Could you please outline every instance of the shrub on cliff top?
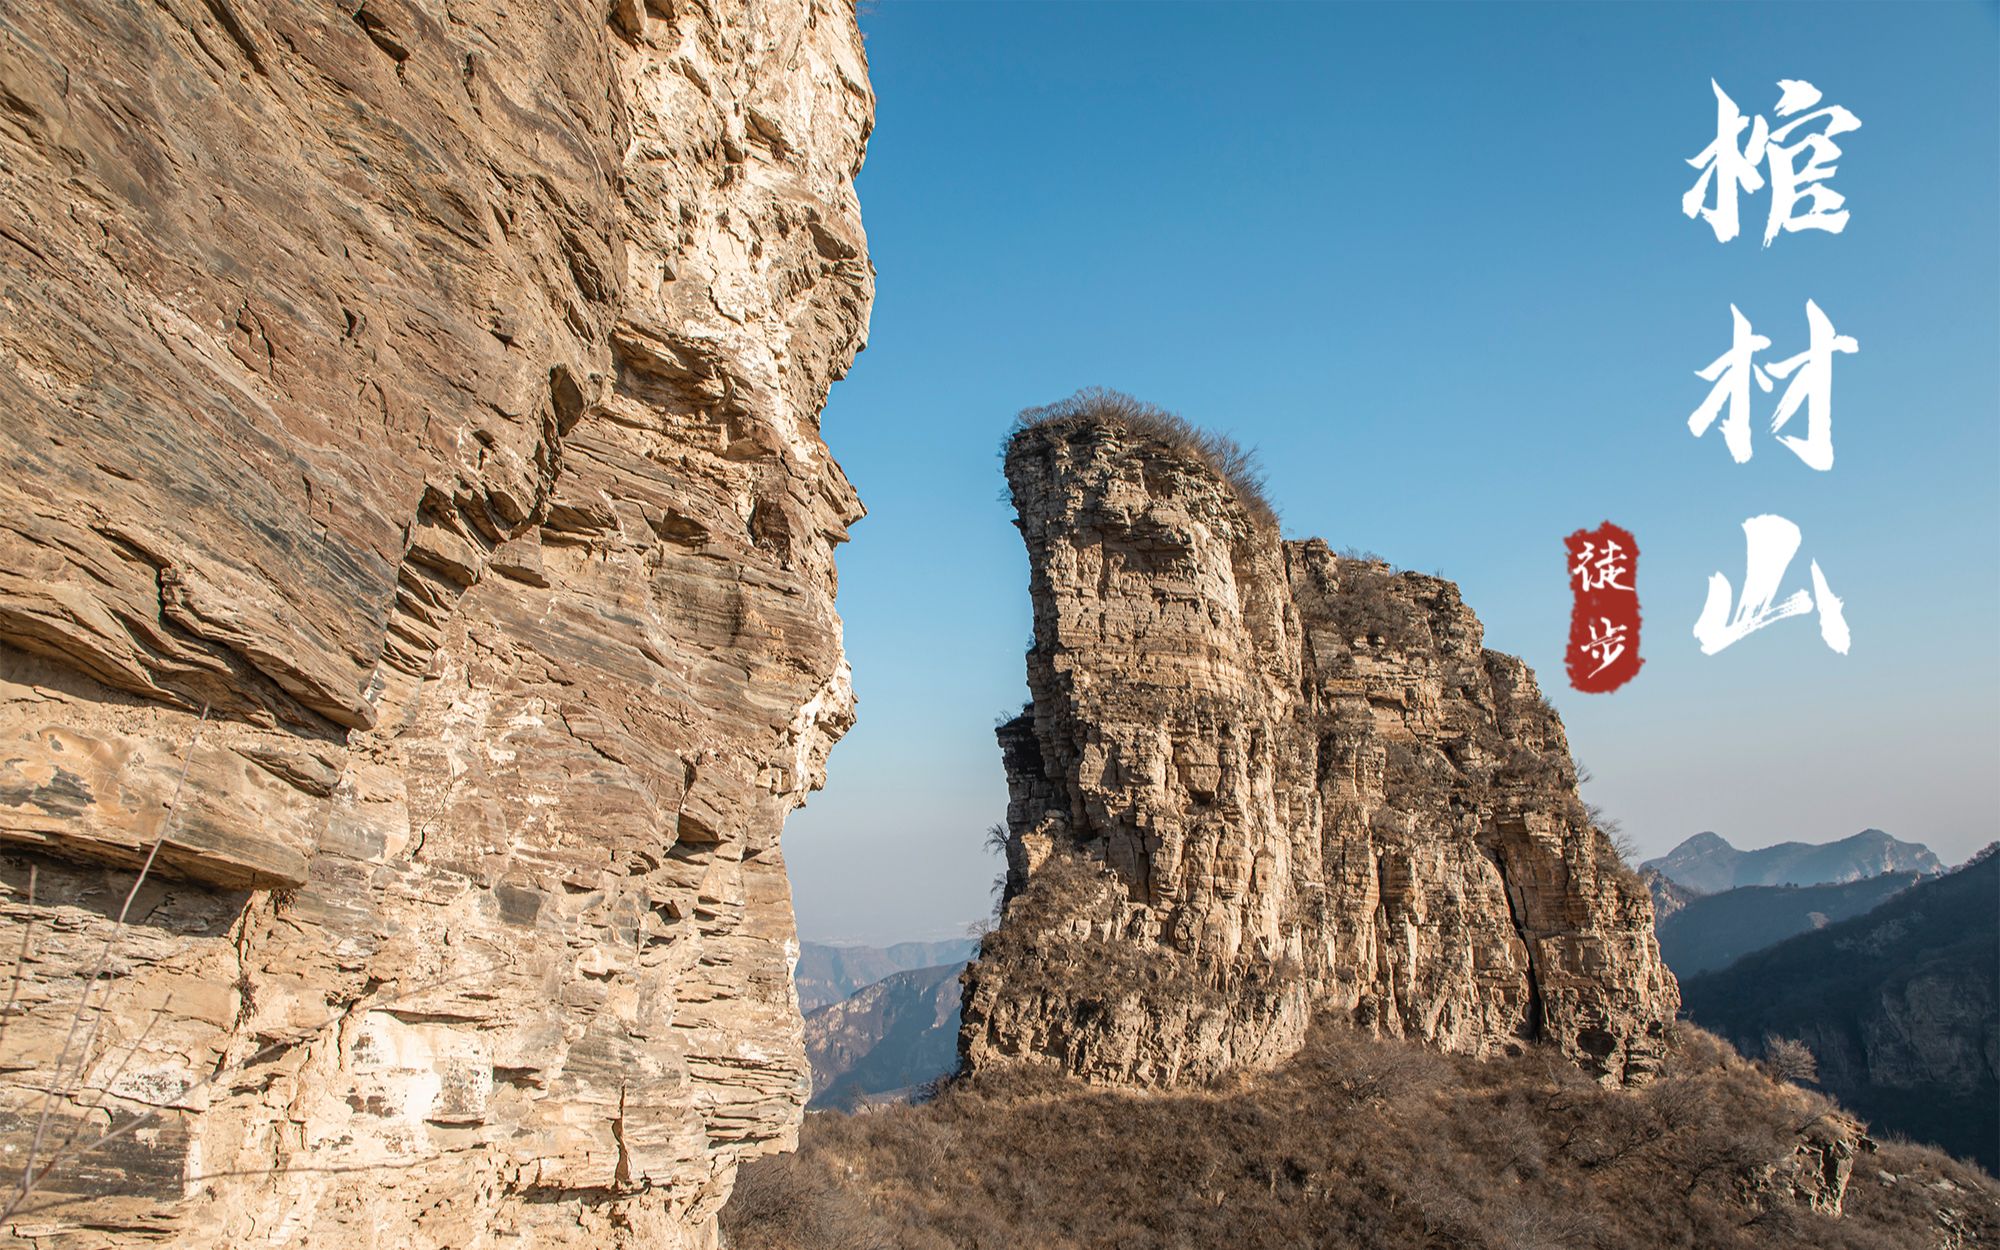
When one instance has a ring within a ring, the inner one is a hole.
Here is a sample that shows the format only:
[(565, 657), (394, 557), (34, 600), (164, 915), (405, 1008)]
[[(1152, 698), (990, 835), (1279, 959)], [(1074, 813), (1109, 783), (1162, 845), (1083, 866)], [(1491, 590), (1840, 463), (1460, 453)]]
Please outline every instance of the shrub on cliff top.
[(1069, 423), (1099, 423), (1117, 426), (1136, 436), (1155, 440), (1172, 450), (1197, 456), (1229, 486), (1236, 499), (1259, 523), (1275, 528), (1278, 519), (1264, 491), (1264, 477), (1253, 453), (1224, 435), (1201, 429), (1179, 415), (1109, 388), (1089, 387), (1053, 404), (1025, 409), (1018, 414), (1007, 441), (1010, 448), (1028, 431)]

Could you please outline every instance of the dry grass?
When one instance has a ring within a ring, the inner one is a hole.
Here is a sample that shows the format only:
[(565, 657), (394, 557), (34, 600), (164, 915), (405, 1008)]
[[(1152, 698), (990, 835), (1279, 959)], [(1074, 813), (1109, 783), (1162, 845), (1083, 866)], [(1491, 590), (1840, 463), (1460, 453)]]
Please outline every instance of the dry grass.
[(1010, 448), (1027, 432), (1095, 424), (1116, 426), (1135, 436), (1156, 442), (1173, 451), (1197, 457), (1228, 485), (1238, 502), (1261, 524), (1275, 529), (1279, 520), (1264, 491), (1264, 477), (1253, 450), (1247, 450), (1227, 436), (1202, 429), (1177, 414), (1108, 388), (1091, 387), (1050, 405), (1026, 409), (1018, 414), (1007, 441)]
[[(1116, 918), (1116, 903), (1127, 889), (1118, 875), (1092, 856), (1070, 847), (1057, 847), (1040, 866), (1022, 892), (1001, 904), (1008, 921), (985, 933), (978, 958), (983, 972), (1006, 979), (1012, 996), (1041, 995), (1066, 1001), (1074, 1019), (1110, 1009), (1114, 1003), (1135, 999), (1163, 1016), (1180, 1010), (1223, 1007), (1231, 1000), (1201, 975), (1194, 962), (1169, 947), (1146, 948), (1121, 938), (1096, 936), (1094, 932)], [(1077, 933), (1079, 924), (1092, 932)]]
[(1856, 1160), (1844, 1219), (1818, 1213), (1774, 1192), (1769, 1170), (1830, 1107), (1821, 1097), (1775, 1082), (1711, 1036), (1684, 1028), (1670, 1074), (1638, 1093), (1603, 1090), (1545, 1052), (1480, 1063), (1325, 1028), (1289, 1066), (1221, 1092), (1148, 1093), (1090, 1088), (1026, 1070), (957, 1082), (926, 1105), (809, 1119), (797, 1156), (748, 1164), (723, 1224), (737, 1250), (844, 1248), (1301, 1247), (1634, 1250), (1692, 1246), (1708, 1250), (1860, 1250), (1995, 1243), (2000, 1236), (2000, 1187), (1929, 1148), (1890, 1141)]

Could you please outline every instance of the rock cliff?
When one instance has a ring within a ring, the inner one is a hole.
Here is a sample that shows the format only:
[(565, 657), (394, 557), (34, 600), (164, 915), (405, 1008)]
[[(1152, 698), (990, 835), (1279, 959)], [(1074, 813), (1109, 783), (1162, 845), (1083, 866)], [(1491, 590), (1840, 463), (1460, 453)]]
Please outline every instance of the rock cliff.
[(23, 0), (0, 20), (0, 816), (1, 946), (26, 952), (0, 1039), (0, 1137), (9, 1168), (55, 1164), (29, 1196), (0, 1195), (12, 1230), (91, 1244), (378, 1246), (709, 1245), (739, 1158), (789, 1144), (809, 1085), (789, 964), (796, 949), (778, 833), (853, 716), (831, 556), (862, 508), (818, 434), (821, 404), (864, 340), (873, 282), (853, 191), (874, 107), (852, 7), (834, 0), (158, 0)]
[(1329, 1013), (1457, 1053), (1490, 1054), (1546, 1042), (1609, 1082), (1637, 1082), (1654, 1072), (1679, 998), (1652, 936), (1652, 901), (1582, 805), (1561, 724), (1520, 660), (1482, 648), (1480, 626), (1451, 583), (1332, 553), (1322, 541), (1285, 541), (1232, 448), (1123, 396), (1091, 393), (1025, 417), (1006, 449), (1005, 468), (1029, 557), (1035, 635), (1027, 660), (1031, 704), (998, 731), (1010, 786), (1006, 911), (968, 974), (960, 1052), (971, 1071), (1028, 1061), (1099, 1079), (1164, 1085), (1273, 1066), (1299, 1050), (1312, 1017)]

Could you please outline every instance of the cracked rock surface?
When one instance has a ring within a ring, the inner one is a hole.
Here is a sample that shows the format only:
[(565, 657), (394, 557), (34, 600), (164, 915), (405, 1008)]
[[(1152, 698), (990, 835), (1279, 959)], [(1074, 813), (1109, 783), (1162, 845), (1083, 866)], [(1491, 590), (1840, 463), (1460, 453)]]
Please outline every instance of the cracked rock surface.
[(1086, 410), (1029, 425), (1009, 442), (1005, 467), (1029, 557), (1035, 633), (1027, 664), (1031, 703), (998, 731), (1010, 785), (1005, 912), (967, 976), (960, 1054), (969, 1069), (1038, 1062), (1094, 1079), (1165, 1086), (1275, 1065), (1298, 1050), (1314, 1017), (1335, 1014), (1380, 1032), (1478, 1056), (1546, 1043), (1608, 1082), (1641, 1082), (1656, 1072), (1679, 995), (1652, 936), (1653, 903), (1584, 808), (1562, 726), (1521, 660), (1483, 648), (1481, 626), (1449, 582), (1335, 554), (1321, 540), (1281, 541), (1271, 516), (1185, 441)]
[[(874, 111), (853, 10), (834, 0), (157, 0), (23, 0), (0, 15), (0, 946), (31, 952), (0, 1042), (0, 1149), (19, 1169), (49, 1106), (42, 1156), (59, 1164), (9, 1226), (64, 1246), (709, 1246), (739, 1159), (791, 1143), (809, 1081), (790, 969), (797, 948), (778, 834), (853, 717), (834, 596), (833, 550), (863, 509), (819, 437), (820, 408), (865, 338), (873, 281), (853, 187)], [(134, 869), (164, 834), (153, 873), (115, 926)], [(66, 1154), (146, 1110), (141, 1130)]]

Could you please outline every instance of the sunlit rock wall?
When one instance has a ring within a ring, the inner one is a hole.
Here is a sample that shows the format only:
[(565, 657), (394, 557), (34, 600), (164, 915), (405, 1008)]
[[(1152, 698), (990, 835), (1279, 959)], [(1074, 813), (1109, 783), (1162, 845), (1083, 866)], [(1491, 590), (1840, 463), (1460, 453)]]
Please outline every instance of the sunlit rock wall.
[[(13, 0), (0, 14), (0, 949), (29, 951), (0, 1046), (0, 1160), (55, 1165), (5, 1224), (80, 1244), (371, 1246), (707, 1245), (739, 1159), (789, 1143), (808, 1089), (789, 963), (796, 944), (778, 833), (853, 716), (834, 596), (833, 550), (863, 510), (820, 438), (819, 410), (865, 337), (873, 281), (853, 189), (874, 107), (853, 10), (831, 0), (293, 0)], [(126, 889), (157, 840), (157, 863), (117, 928)]]
[(1010, 788), (1007, 907), (968, 977), (960, 1051), (970, 1069), (1035, 1062), (1104, 1080), (1170, 1084), (1271, 1066), (1297, 1051), (1312, 1020), (1328, 1016), (1457, 1052), (1485, 1054), (1545, 1043), (1610, 1082), (1641, 1081), (1656, 1070), (1679, 994), (1653, 940), (1651, 900), (1583, 806), (1562, 726), (1522, 661), (1483, 648), (1481, 627), (1451, 583), (1332, 553), (1322, 541), (1282, 541), (1268, 510), (1171, 424), (1123, 421), (1082, 404), (1019, 431), (1008, 447), (1005, 467), (1028, 551), (1036, 637), (1027, 658), (1030, 706), (999, 732)]

